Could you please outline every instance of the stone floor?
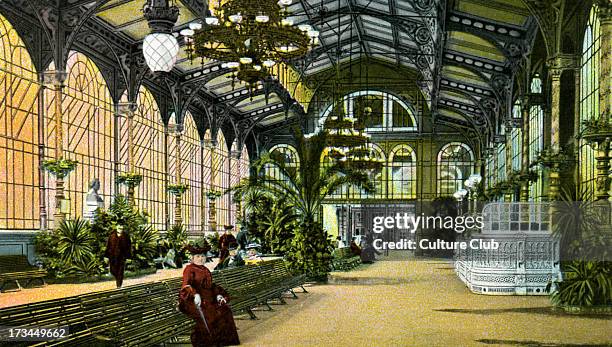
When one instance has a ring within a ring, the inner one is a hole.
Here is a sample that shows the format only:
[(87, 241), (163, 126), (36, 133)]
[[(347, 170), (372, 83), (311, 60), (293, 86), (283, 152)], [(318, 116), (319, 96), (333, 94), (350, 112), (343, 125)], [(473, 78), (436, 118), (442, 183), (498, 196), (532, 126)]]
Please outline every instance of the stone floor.
[(399, 259), (382, 261), (350, 272), (333, 274), (330, 284), (310, 287), (308, 294), (299, 294), (299, 300), (288, 300), (289, 304), (284, 306), (274, 306), (275, 312), (259, 312), (260, 321), (241, 320), (237, 323), (241, 340), (244, 346), (481, 346), (489, 345), (550, 346), (612, 346), (612, 317), (589, 317), (558, 314), (551, 311), (548, 297), (486, 296), (472, 294), (456, 277), (449, 260), (421, 260)]
[[(570, 316), (551, 312), (548, 297), (486, 296), (473, 294), (455, 277), (450, 261), (433, 259), (419, 260), (393, 255), (388, 259), (344, 273), (333, 273), (329, 284), (306, 287), (310, 293), (300, 294), (297, 300), (287, 299), (288, 305), (273, 305), (274, 311), (256, 310), (259, 320), (250, 320), (237, 317), (240, 338), (244, 346), (483, 346), (487, 345), (552, 346), (612, 346), (612, 317), (582, 316)], [(0, 294), (0, 307), (112, 288), (113, 281), (93, 284), (67, 285), (52, 285), (42, 288)], [(163, 270), (153, 275), (127, 280), (127, 285), (164, 278), (180, 276), (181, 270)]]

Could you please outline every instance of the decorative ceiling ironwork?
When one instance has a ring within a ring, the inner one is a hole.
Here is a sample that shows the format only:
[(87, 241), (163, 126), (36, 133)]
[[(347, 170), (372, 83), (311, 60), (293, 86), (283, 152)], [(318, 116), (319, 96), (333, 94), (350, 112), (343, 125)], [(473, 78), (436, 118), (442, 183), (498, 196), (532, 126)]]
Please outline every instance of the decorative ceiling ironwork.
[[(319, 33), (320, 44), (303, 58), (290, 61), (306, 82), (349, 62), (378, 63), (412, 70), (421, 75), (413, 82), (430, 101), (434, 117), (444, 122), (454, 122), (461, 126), (469, 125), (490, 132), (503, 123), (510, 113), (513, 79), (525, 56), (531, 52), (534, 39), (540, 27), (549, 52), (558, 45), (557, 29), (560, 19), (563, 0), (315, 0), (294, 0), (288, 8), (295, 26), (306, 23)], [(123, 77), (113, 84), (118, 89), (127, 88), (125, 80), (154, 78), (141, 70), (143, 64), (133, 57), (146, 34), (150, 32), (142, 11), (143, 0), (65, 0), (60, 13), (54, 0), (5, 0), (0, 2), (1, 8), (41, 23), (41, 32), (31, 37), (24, 33), (26, 45), (34, 47), (41, 36), (48, 35), (48, 42), (55, 42), (54, 37), (65, 37), (67, 46), (72, 42), (81, 47), (87, 47), (109, 61), (121, 56), (125, 62), (115, 67)], [(288, 119), (304, 113), (282, 86), (276, 84), (274, 92), (258, 89), (253, 94), (253, 101), (246, 97), (247, 84), (238, 84), (232, 89), (228, 82), (232, 72), (218, 62), (206, 59), (191, 62), (186, 51), (182, 48), (176, 65), (170, 75), (180, 83), (205, 85), (199, 90), (199, 98), (206, 103), (224, 102), (238, 119), (257, 119), (266, 127), (287, 123)], [(208, 3), (200, 0), (175, 0), (180, 12), (174, 29), (180, 44), (185, 45), (179, 32), (195, 22), (202, 22)], [(52, 47), (41, 47), (42, 50), (53, 51)], [(39, 65), (49, 64), (50, 57)]]

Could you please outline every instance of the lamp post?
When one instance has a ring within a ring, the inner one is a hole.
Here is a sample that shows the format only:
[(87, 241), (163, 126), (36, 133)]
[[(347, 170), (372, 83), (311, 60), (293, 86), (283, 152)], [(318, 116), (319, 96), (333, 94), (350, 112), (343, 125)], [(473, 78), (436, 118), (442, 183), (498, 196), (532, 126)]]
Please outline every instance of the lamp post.
[(462, 215), (463, 213), (463, 200), (468, 193), (468, 191), (467, 190), (462, 188), (463, 189), (460, 189), (453, 194), (454, 198), (458, 201), (457, 205), (458, 215)]
[(471, 213), (476, 212), (476, 208), (477, 190), (478, 186), (482, 181), (482, 177), (478, 174), (471, 174), (467, 180), (465, 180), (464, 184), (470, 194), (469, 193), (469, 197), (468, 212)]

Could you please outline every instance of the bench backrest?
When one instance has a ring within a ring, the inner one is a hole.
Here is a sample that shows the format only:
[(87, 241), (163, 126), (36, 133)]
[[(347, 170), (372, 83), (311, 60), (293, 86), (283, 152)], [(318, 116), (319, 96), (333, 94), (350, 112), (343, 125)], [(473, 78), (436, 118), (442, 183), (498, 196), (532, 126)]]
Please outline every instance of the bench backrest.
[(37, 270), (38, 268), (30, 264), (27, 257), (24, 255), (5, 255), (0, 257), (0, 273), (22, 272), (23, 271)]
[(123, 327), (138, 325), (142, 321), (153, 319), (162, 319), (167, 314), (171, 314), (169, 310), (173, 311), (177, 297), (171, 298), (169, 294), (168, 286), (164, 283), (158, 282), (144, 284), (126, 287), (125, 288), (81, 295), (80, 298), (84, 312), (84, 320), (91, 331), (98, 332), (112, 329), (113, 331), (120, 332)]
[(71, 334), (82, 331), (86, 329), (83, 319), (83, 312), (80, 300), (76, 297), (63, 298), (27, 304), (0, 309), (0, 326), (29, 327), (68, 327)]

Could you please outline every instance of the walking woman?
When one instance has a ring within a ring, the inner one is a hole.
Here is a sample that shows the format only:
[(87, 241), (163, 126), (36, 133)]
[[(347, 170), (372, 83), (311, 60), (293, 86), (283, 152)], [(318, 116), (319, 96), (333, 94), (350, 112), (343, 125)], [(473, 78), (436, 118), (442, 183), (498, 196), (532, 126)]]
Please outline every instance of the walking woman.
[(179, 310), (195, 320), (196, 324), (191, 336), (191, 342), (194, 347), (239, 345), (240, 343), (232, 313), (228, 304), (229, 297), (225, 290), (212, 282), (212, 276), (209, 270), (204, 266), (206, 258), (206, 249), (195, 246), (187, 246), (187, 250), (192, 254), (192, 262), (184, 268), (182, 285), (179, 295)]

